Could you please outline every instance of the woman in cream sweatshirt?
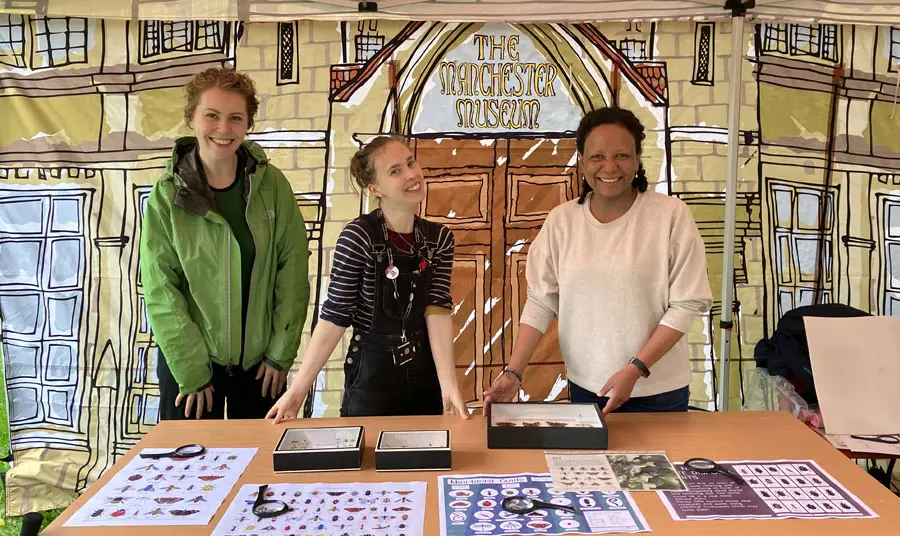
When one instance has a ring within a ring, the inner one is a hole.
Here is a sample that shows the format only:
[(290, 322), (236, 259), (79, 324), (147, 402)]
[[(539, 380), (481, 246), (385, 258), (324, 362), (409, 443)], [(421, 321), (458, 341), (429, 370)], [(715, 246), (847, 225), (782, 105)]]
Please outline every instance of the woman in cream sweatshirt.
[(604, 108), (585, 115), (575, 135), (584, 171), (585, 187), (581, 197), (552, 209), (529, 251), (526, 270), (528, 294), (510, 361), (485, 394), (486, 403), (512, 400), (521, 387), (522, 375), (540, 339), (554, 316), (558, 319), (559, 345), (566, 365), (572, 402), (598, 402), (605, 415), (611, 411), (687, 411), (691, 371), (685, 335), (696, 317), (708, 311), (712, 303), (703, 242), (688, 208), (681, 200), (647, 190), (648, 182), (640, 162), (644, 128), (632, 112), (618, 108)]

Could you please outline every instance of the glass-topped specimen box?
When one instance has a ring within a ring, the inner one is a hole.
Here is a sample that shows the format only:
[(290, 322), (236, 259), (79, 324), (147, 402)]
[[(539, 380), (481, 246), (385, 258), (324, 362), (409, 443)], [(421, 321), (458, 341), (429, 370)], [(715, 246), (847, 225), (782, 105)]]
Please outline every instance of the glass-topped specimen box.
[(601, 409), (597, 403), (519, 402), (521, 403), (493, 403), (488, 406), (487, 415), (487, 436), (488, 448), (507, 449), (513, 448), (530, 449), (606, 449), (608, 445), (608, 430), (602, 416)]
[(397, 431), (381, 431), (379, 437), (375, 452), (376, 460), (376, 471), (420, 471), (451, 470), (450, 430), (421, 430)]
[(364, 445), (364, 428), (360, 426), (352, 427), (298, 428), (285, 429), (273, 452), (274, 472), (293, 472), (355, 470), (360, 470)]

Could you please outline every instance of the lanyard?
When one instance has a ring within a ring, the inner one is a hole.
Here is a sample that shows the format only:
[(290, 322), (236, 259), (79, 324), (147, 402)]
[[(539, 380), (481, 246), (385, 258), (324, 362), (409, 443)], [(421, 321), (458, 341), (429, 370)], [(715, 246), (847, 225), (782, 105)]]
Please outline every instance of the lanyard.
[[(390, 239), (383, 214), (379, 208), (379, 220), (382, 230), (388, 257), (388, 266), (386, 270), (386, 277), (391, 280), (393, 287), (393, 296), (398, 307), (398, 311), (401, 322), (401, 341), (407, 342), (406, 328), (406, 324), (412, 308), (414, 300), (417, 278), (411, 282), (411, 288), (405, 310), (400, 303), (399, 290), (397, 282), (399, 271), (394, 264)], [(413, 252), (417, 251), (417, 244), (424, 243), (414, 215), (414, 237)]]

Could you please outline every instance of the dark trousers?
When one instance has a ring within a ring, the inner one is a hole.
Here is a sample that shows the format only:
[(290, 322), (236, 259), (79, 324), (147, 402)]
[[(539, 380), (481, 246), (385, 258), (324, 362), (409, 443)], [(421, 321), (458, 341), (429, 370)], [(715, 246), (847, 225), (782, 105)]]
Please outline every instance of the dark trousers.
[[(214, 389), (212, 411), (205, 410), (200, 419), (223, 419), (226, 415), (225, 407), (227, 402), (227, 419), (262, 419), (278, 398), (261, 397), (263, 378), (256, 380), (259, 365), (247, 371), (238, 366), (232, 366), (231, 373), (223, 366), (213, 363), (212, 368), (213, 373), (212, 384)], [(174, 405), (180, 389), (171, 372), (164, 357), (161, 353), (158, 362), (158, 373), (160, 389), (159, 420), (184, 420), (185, 399), (178, 408)], [(196, 414), (196, 400), (191, 410), (192, 420)], [(283, 387), (279, 395), (285, 391)]]
[[(675, 390), (654, 395), (639, 397), (632, 397), (613, 412), (621, 413), (652, 412), (687, 412), (690, 389), (686, 386)], [(594, 393), (569, 381), (570, 402), (587, 403), (596, 402), (602, 410), (608, 401), (608, 397), (599, 397)]]

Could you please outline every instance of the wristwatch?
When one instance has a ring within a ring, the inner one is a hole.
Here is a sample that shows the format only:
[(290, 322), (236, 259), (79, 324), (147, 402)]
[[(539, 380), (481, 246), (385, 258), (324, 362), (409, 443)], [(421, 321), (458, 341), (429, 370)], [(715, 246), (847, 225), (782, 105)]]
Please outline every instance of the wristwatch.
[(631, 364), (638, 368), (642, 376), (646, 378), (650, 376), (650, 371), (648, 367), (640, 360), (636, 357), (632, 357), (628, 363)]

